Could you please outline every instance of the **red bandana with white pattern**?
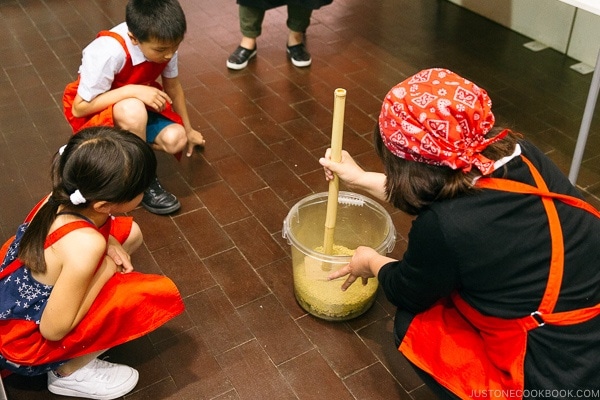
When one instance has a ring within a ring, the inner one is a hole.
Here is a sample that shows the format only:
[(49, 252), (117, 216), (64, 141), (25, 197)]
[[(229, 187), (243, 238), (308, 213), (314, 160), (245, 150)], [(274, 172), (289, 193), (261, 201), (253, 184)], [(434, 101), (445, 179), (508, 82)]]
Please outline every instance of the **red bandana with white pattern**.
[(392, 88), (385, 97), (379, 119), (379, 127), (384, 144), (393, 154), (404, 159), (458, 169), (466, 173), (475, 165), (485, 176), (494, 170), (494, 162), (480, 154), (488, 145), (505, 137), (507, 129), (490, 140), (484, 137), (494, 125), (495, 119), (491, 109), (491, 101), (485, 91), (473, 83), (446, 69), (433, 68), (421, 71)]

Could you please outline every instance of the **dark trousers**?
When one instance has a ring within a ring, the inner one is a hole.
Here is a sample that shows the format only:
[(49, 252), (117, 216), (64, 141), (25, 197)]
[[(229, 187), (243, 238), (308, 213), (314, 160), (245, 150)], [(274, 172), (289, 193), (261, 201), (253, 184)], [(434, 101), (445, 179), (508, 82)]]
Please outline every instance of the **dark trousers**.
[[(240, 29), (243, 36), (250, 38), (257, 38), (262, 33), (262, 24), (266, 10), (239, 5), (239, 11)], [(305, 32), (310, 24), (310, 20), (312, 13), (312, 9), (305, 8), (294, 5), (287, 5), (288, 16), (286, 24), (289, 29), (296, 32)]]

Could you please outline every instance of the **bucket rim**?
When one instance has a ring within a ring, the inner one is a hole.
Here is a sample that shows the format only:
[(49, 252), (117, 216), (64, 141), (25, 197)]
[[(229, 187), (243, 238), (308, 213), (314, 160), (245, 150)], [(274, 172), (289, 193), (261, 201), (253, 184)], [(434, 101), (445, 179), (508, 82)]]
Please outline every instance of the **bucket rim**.
[[(303, 205), (316, 199), (323, 198), (326, 202), (328, 198), (328, 192), (319, 192), (305, 197), (292, 206), (284, 220), (282, 232), (282, 236), (287, 239), (289, 244), (295, 247), (307, 256), (323, 262), (336, 263), (348, 263), (353, 256), (329, 255), (317, 252), (299, 242), (290, 229), (290, 221), (293, 216), (297, 214), (299, 208)], [(387, 225), (389, 229), (385, 237), (380, 245), (373, 248), (380, 254), (385, 255), (390, 253), (394, 249), (396, 238), (396, 230), (390, 215), (387, 211), (381, 204), (367, 196), (358, 193), (347, 191), (339, 191), (338, 198), (338, 203), (340, 197), (346, 197), (353, 200), (363, 201), (365, 205), (374, 209), (384, 216)]]

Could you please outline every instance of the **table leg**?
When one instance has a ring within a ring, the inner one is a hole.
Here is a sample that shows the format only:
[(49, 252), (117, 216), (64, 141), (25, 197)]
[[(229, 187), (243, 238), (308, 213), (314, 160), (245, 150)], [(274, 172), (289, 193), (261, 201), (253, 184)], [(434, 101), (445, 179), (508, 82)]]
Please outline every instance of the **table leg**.
[(574, 153), (569, 173), (569, 179), (573, 185), (575, 185), (581, 164), (586, 143), (594, 113), (599, 91), (600, 91), (600, 49), (599, 51), (585, 107)]

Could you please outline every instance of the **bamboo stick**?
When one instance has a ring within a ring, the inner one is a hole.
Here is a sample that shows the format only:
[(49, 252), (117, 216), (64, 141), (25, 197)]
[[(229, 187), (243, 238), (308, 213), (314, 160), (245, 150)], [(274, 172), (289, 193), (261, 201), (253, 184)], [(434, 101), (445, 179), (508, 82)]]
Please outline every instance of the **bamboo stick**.
[[(334, 92), (333, 120), (331, 146), (331, 160), (337, 162), (341, 162), (342, 141), (343, 137), (344, 113), (346, 94), (346, 90), (338, 87)], [(324, 238), (324, 253), (330, 255), (333, 253), (333, 242), (337, 213), (339, 186), (339, 177), (334, 173), (334, 179), (329, 182), (329, 186)]]

